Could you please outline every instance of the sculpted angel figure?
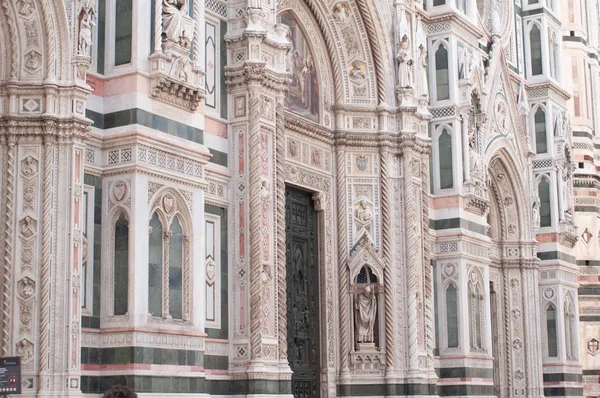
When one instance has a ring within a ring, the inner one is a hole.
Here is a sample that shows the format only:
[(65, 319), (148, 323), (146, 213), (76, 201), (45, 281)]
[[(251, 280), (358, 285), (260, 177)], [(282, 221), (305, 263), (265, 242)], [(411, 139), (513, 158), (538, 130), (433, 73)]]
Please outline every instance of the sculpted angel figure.
[(396, 56), (396, 60), (397, 60), (399, 64), (398, 71), (398, 79), (400, 88), (411, 88), (413, 85), (412, 66), (414, 61), (411, 57), (408, 38), (405, 34), (401, 41), (399, 50)]
[(369, 343), (374, 342), (374, 335), (373, 333), (377, 309), (377, 304), (373, 286), (369, 284), (365, 287), (363, 292), (358, 295), (356, 301), (356, 330), (358, 342), (365, 343)]

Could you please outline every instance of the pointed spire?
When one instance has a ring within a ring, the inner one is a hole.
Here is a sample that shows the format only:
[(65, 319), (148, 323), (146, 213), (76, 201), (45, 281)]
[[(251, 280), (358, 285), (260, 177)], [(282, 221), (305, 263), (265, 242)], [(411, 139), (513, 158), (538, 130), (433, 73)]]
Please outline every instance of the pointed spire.
[(417, 50), (421, 45), (426, 51), (427, 47), (427, 37), (424, 31), (422, 19), (420, 15), (417, 15), (416, 30), (416, 46)]
[(522, 79), (520, 85), (518, 97), (518, 106), (519, 114), (525, 116), (529, 115), (529, 108), (527, 96), (524, 83), (524, 79)]
[(402, 9), (399, 11), (400, 13), (399, 30), (398, 43), (399, 43), (405, 35), (409, 40), (412, 37), (410, 29), (408, 22), (406, 18), (406, 14), (405, 10)]

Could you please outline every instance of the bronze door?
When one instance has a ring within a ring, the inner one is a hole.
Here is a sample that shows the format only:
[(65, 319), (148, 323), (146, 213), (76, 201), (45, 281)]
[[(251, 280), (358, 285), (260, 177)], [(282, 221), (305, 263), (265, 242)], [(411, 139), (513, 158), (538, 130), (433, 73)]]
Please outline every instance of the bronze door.
[(310, 193), (294, 189), (286, 188), (286, 252), (287, 314), (288, 359), (292, 372), (292, 393), (295, 398), (311, 398), (320, 396), (319, 377), (320, 364), (319, 319), (319, 289), (317, 243), (317, 215), (313, 205)]

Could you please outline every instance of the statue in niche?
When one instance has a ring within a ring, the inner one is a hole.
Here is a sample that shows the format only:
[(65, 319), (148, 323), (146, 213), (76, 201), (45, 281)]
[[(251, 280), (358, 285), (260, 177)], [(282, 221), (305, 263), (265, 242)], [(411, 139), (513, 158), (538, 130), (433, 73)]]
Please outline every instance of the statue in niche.
[(396, 59), (399, 64), (398, 71), (398, 79), (400, 88), (412, 88), (413, 86), (412, 66), (414, 61), (411, 57), (410, 50), (410, 46), (408, 38), (405, 34), (401, 41), (399, 50), (396, 56)]
[(469, 127), (468, 135), (469, 147), (469, 160), (471, 173), (475, 174), (480, 170), (481, 162), (481, 157), (477, 149), (477, 144), (476, 139), (477, 129), (478, 129), (475, 123), (472, 123)]
[(92, 37), (92, 28), (96, 25), (93, 19), (93, 15), (92, 10), (83, 10), (80, 19), (80, 25), (78, 47), (78, 51), (79, 55), (89, 56), (91, 55)]
[(539, 198), (537, 198), (533, 201), (532, 208), (532, 215), (533, 227), (535, 231), (539, 230), (540, 226), (540, 203)]
[(427, 70), (427, 52), (424, 46), (420, 44), (419, 48), (418, 67), (418, 81), (419, 97), (428, 97), (429, 93), (427, 75), (428, 75)]
[(563, 135), (562, 125), (563, 125), (562, 121), (563, 117), (560, 111), (555, 114), (554, 123), (554, 136), (558, 137), (562, 137)]
[(357, 296), (355, 308), (356, 306), (356, 327), (357, 339), (359, 343), (374, 343), (374, 327), (377, 309), (377, 304), (373, 286), (369, 284), (365, 286), (364, 291)]
[(191, 41), (191, 36), (193, 29), (193, 22), (187, 13), (188, 3), (187, 5), (187, 0), (163, 0), (162, 20), (163, 30), (163, 36), (168, 40), (175, 42), (184, 47), (188, 48)]

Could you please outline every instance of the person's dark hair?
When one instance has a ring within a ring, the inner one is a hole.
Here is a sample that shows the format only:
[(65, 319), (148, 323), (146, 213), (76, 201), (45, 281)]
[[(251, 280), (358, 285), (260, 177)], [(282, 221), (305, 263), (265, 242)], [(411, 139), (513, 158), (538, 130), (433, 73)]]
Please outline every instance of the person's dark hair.
[(125, 386), (119, 385), (115, 385), (105, 392), (102, 398), (138, 398), (137, 394), (129, 388)]

